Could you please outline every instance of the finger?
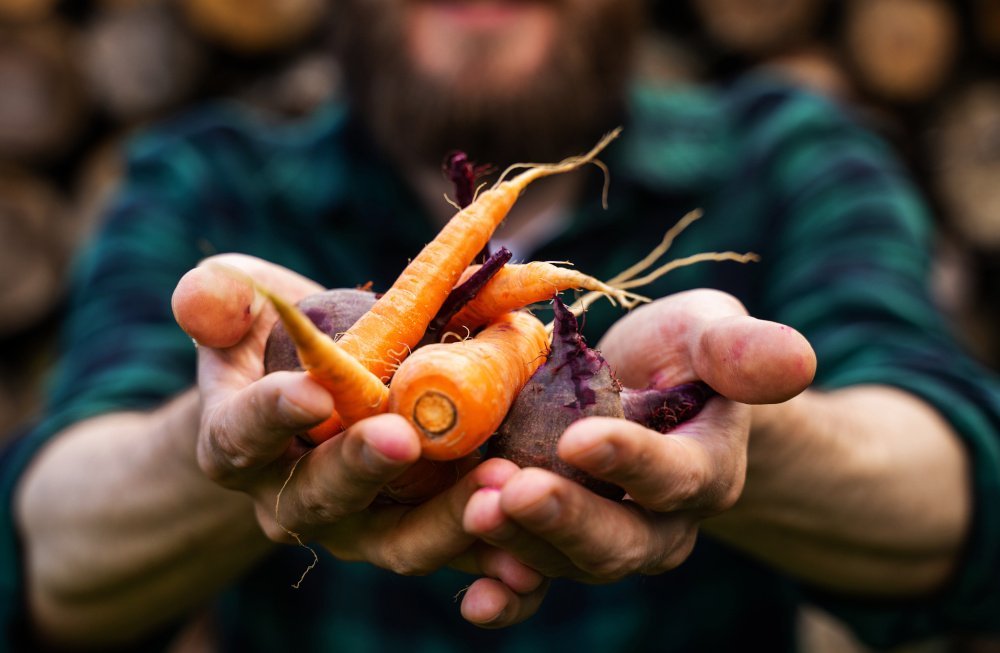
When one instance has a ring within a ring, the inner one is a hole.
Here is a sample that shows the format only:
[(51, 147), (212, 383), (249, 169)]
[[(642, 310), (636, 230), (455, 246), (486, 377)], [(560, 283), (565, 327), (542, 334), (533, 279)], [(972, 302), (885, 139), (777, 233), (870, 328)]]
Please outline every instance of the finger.
[(301, 463), (298, 471), (285, 486), (282, 504), (286, 527), (307, 532), (335, 523), (368, 507), (385, 484), (397, 477), (417, 461), (420, 455), (419, 438), (411, 425), (402, 417), (392, 414), (383, 414), (360, 421), (338, 436), (319, 445)]
[(502, 582), (517, 593), (527, 593), (535, 590), (546, 580), (546, 576), (517, 559), (509, 552), (480, 541), (475, 543), (459, 556), (450, 562), (448, 566), (459, 571), (469, 574), (494, 578)]
[[(695, 530), (691, 516), (684, 513), (652, 513), (630, 501), (615, 502), (596, 495), (575, 483), (544, 470), (528, 468), (523, 470), (504, 486), (501, 497), (501, 509), (522, 528), (545, 541), (567, 556), (574, 566), (595, 579), (605, 581), (615, 580), (634, 573), (655, 573), (675, 567), (685, 559), (693, 546)], [(504, 547), (531, 566), (533, 562), (522, 557), (522, 551), (512, 548), (509, 544)]]
[(261, 469), (282, 456), (295, 436), (328, 416), (333, 408), (332, 400), (325, 390), (302, 373), (282, 372), (269, 375), (223, 398), (207, 401), (202, 415), (201, 434), (198, 440), (198, 461), (201, 468), (209, 477), (227, 487), (241, 488)]
[(470, 455), (457, 460), (437, 461), (422, 458), (400, 476), (384, 487), (382, 493), (386, 497), (400, 503), (420, 503), (429, 499), (450, 487), (480, 462), (480, 456), (475, 452)]
[(501, 491), (497, 488), (485, 488), (476, 492), (467, 503), (463, 518), (463, 525), (466, 531), (492, 546), (493, 550), (503, 551), (520, 562), (528, 568), (534, 570), (547, 577), (579, 577), (579, 572), (567, 556), (550, 543), (523, 528), (506, 514), (501, 506)]
[(492, 546), (482, 544), (474, 548), (475, 556), (481, 573), (486, 576), (498, 579), (513, 591), (519, 594), (524, 594), (537, 590), (545, 580), (545, 576), (520, 561), (509, 552)]
[(813, 380), (816, 369), (816, 356), (811, 346), (801, 333), (785, 325), (744, 316), (736, 316), (717, 320), (706, 326), (695, 346), (695, 373), (718, 392), (729, 399), (749, 404), (781, 403), (801, 393)]
[(172, 295), (171, 306), (176, 320), (183, 330), (201, 345), (216, 348), (228, 348), (240, 342), (251, 328), (267, 303), (255, 288), (254, 281), (264, 284), (275, 293), (292, 302), (322, 289), (319, 285), (285, 268), (254, 257), (238, 254), (224, 254), (205, 259), (199, 266), (187, 272), (179, 281)]
[(660, 512), (695, 510), (703, 514), (715, 514), (731, 507), (739, 497), (745, 480), (748, 427), (744, 418), (748, 407), (721, 401), (711, 401), (697, 423), (687, 423), (669, 434), (661, 434), (631, 422), (608, 418), (591, 418), (576, 422), (567, 429), (558, 443), (558, 455), (567, 463), (623, 488), (630, 497), (644, 507)]
[(521, 594), (513, 591), (502, 582), (489, 578), (480, 578), (467, 588), (460, 607), (462, 616), (471, 623), (484, 628), (494, 629), (509, 626), (523, 621), (534, 614), (540, 606), (548, 589), (548, 580), (532, 592)]
[(353, 515), (324, 536), (323, 542), (336, 553), (364, 560), (403, 575), (418, 575), (428, 573), (452, 563), (463, 555), (476, 540), (462, 528), (462, 512), (471, 495), (482, 487), (500, 484), (517, 471), (517, 467), (508, 461), (495, 459), (485, 462), (463, 477), (447, 491), (418, 506), (380, 505)]
[(691, 356), (692, 344), (696, 343), (706, 324), (713, 320), (746, 314), (746, 310), (740, 302), (730, 295), (719, 291), (701, 289), (673, 294), (632, 310), (615, 323), (601, 339), (598, 348), (615, 370), (621, 381), (628, 387), (645, 387), (658, 377), (670, 380), (670, 385), (698, 379)]
[(617, 322), (601, 341), (599, 348), (627, 387), (644, 387), (652, 383), (664, 386), (700, 379), (727, 398), (745, 403), (776, 403), (795, 396), (811, 383), (816, 367), (815, 355), (807, 340), (791, 327), (749, 317), (741, 303), (730, 295), (718, 291), (701, 289), (676, 294), (636, 309)]

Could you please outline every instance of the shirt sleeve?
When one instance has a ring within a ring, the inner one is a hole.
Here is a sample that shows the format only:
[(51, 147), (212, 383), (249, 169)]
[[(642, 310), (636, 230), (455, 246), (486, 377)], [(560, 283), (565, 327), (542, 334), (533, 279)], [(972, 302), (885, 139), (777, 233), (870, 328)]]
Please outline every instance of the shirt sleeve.
[(50, 381), (43, 419), (19, 437), (0, 457), (0, 618), (4, 627), (2, 650), (31, 650), (24, 640), (24, 584), (21, 547), (16, 530), (13, 501), (19, 479), (35, 455), (54, 435), (77, 421), (111, 411), (148, 409), (189, 386), (193, 377), (195, 350), (191, 341), (176, 325), (171, 315), (170, 297), (177, 280), (203, 256), (191, 226), (196, 219), (193, 208), (207, 185), (197, 155), (173, 139), (152, 135), (136, 142), (129, 152), (126, 180), (96, 235), (75, 262), (72, 274), (68, 315), (60, 338), (58, 367)]
[(908, 601), (861, 601), (807, 589), (808, 596), (846, 620), (867, 641), (880, 647), (939, 634), (1000, 630), (1000, 495), (1000, 383), (995, 375), (977, 363), (960, 346), (929, 293), (934, 234), (933, 223), (922, 198), (886, 145), (819, 98), (802, 97), (792, 100), (765, 95), (755, 98), (757, 114), (768, 116), (753, 131), (764, 139), (749, 154), (772, 171), (768, 180), (777, 207), (769, 233), (774, 239), (767, 258), (765, 314), (800, 329), (815, 347), (819, 361), (816, 386), (829, 389), (858, 384), (882, 384), (901, 388), (930, 404), (949, 422), (964, 444), (971, 462), (974, 517), (959, 567), (948, 585), (934, 595)]

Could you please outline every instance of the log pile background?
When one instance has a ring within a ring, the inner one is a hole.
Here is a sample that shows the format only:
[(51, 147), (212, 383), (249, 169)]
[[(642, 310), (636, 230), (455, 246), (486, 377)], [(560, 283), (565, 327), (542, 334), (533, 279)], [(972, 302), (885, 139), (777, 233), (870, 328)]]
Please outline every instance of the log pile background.
[[(313, 0), (0, 0), (0, 442), (37, 410), (40, 382), (53, 354), (52, 336), (63, 309), (65, 271), (72, 254), (91, 230), (119, 175), (119, 144), (135, 130), (208, 98), (235, 98), (275, 114), (301, 115), (338, 91), (338, 68), (325, 49), (333, 2)], [(816, 90), (855, 105), (897, 147), (933, 203), (942, 228), (939, 293), (973, 351), (989, 364), (1000, 367), (1000, 174), (1000, 0), (687, 0), (653, 3), (656, 34), (643, 61), (647, 74), (698, 79), (724, 78), (745, 69), (766, 65)]]
[[(334, 3), (323, 0), (0, 0), (0, 444), (17, 434), (37, 411), (46, 371), (54, 358), (54, 336), (65, 306), (64, 278), (71, 257), (93, 228), (120, 174), (119, 145), (138, 129), (212, 97), (234, 98), (269, 112), (293, 117), (305, 113), (338, 91), (338, 67), (327, 53), (326, 33)], [(988, 364), (1000, 370), (1000, 0), (659, 0), (652, 5), (656, 29), (642, 59), (642, 72), (668, 79), (722, 79), (761, 65), (854, 106), (896, 147), (933, 204), (941, 229), (937, 293), (971, 350)], [(816, 617), (803, 621), (810, 652), (863, 650), (834, 626), (815, 627)], [(975, 639), (933, 643), (907, 651), (1000, 651), (1000, 643)]]

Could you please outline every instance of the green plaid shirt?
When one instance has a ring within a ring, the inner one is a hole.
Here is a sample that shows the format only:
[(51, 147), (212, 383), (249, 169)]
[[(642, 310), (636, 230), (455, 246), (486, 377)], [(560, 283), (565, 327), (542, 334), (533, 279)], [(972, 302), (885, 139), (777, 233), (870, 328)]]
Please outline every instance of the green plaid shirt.
[[(795, 606), (814, 600), (848, 619), (863, 637), (879, 645), (937, 633), (1000, 627), (1000, 394), (997, 381), (958, 350), (927, 295), (932, 230), (926, 206), (885, 144), (856, 125), (840, 108), (761, 76), (720, 88), (636, 88), (623, 136), (604, 157), (613, 174), (609, 210), (600, 209), (601, 174), (595, 170), (566, 230), (532, 255), (539, 260), (571, 260), (588, 273), (605, 279), (642, 257), (685, 211), (702, 206), (706, 215), (678, 238), (671, 257), (712, 250), (758, 251), (759, 264), (707, 263), (676, 271), (643, 291), (654, 296), (705, 285), (734, 293), (756, 316), (792, 325), (808, 337), (819, 355), (819, 387), (883, 382), (926, 398), (955, 426), (974, 456), (975, 523), (960, 572), (940, 595), (906, 603), (865, 602), (822, 594), (704, 536), (687, 562), (674, 572), (596, 587), (557, 580), (539, 613), (525, 623), (499, 632), (481, 630), (462, 622), (454, 596), (472, 579), (453, 572), (406, 579), (363, 565), (324, 558), (299, 590), (289, 588), (311, 558), (301, 548), (282, 549), (218, 598), (215, 608), (226, 651), (544, 651), (554, 646), (579, 651), (794, 651)], [(435, 232), (417, 197), (378, 155), (344, 106), (334, 104), (296, 126), (267, 125), (230, 106), (194, 114), (140, 138), (130, 145), (128, 177), (96, 239), (77, 262), (61, 360), (45, 421), (5, 453), (0, 464), (4, 517), (0, 540), (0, 612), (9, 625), (20, 617), (22, 585), (20, 555), (9, 512), (11, 491), (26, 463), (45, 439), (72, 422), (106, 411), (154, 407), (193, 383), (194, 349), (172, 320), (169, 298), (177, 279), (207, 254), (237, 250), (277, 262), (332, 287), (372, 282), (382, 289)], [(592, 343), (615, 317), (614, 309), (596, 305), (585, 322)]]

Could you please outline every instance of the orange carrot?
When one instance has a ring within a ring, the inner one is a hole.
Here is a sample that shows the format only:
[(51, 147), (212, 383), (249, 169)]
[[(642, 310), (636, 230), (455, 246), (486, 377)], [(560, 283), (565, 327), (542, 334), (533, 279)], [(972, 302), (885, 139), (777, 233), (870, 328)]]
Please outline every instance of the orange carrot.
[(448, 460), (462, 457), (472, 452), (496, 431), (517, 395), (533, 373), (543, 363), (548, 347), (548, 336), (544, 325), (533, 315), (520, 311), (505, 314), (489, 325), (474, 338), (458, 342), (427, 345), (417, 350), (398, 367), (390, 388), (389, 410), (401, 414), (413, 424), (421, 438), (423, 457), (434, 460)]
[(299, 309), (258, 285), (258, 291), (271, 302), (278, 313), (283, 325), (294, 342), (302, 365), (312, 377), (330, 393), (334, 400), (336, 412), (330, 419), (338, 419), (346, 427), (366, 417), (387, 411), (388, 389), (381, 380), (345, 351), (331, 338), (322, 331)]
[[(578, 270), (562, 267), (546, 262), (530, 262), (522, 264), (508, 264), (498, 270), (482, 288), (450, 321), (444, 332), (463, 333), (487, 323), (498, 316), (540, 301), (551, 299), (554, 294), (568, 289), (582, 289), (602, 293), (612, 301), (617, 301), (629, 309), (645, 298), (611, 286)], [(478, 266), (470, 266), (465, 276), (474, 273)]]
[(487, 243), (520, 194), (531, 182), (546, 176), (571, 171), (595, 160), (596, 155), (621, 131), (616, 130), (606, 135), (588, 154), (569, 158), (557, 164), (521, 165), (527, 169), (509, 180), (501, 179), (494, 187), (481, 193), (472, 204), (458, 212), (437, 235), (407, 266), (390, 289), (378, 300), (371, 310), (354, 324), (337, 343), (356, 358), (377, 376), (385, 380), (390, 378), (393, 370), (421, 340), (427, 328), (466, 268)]

